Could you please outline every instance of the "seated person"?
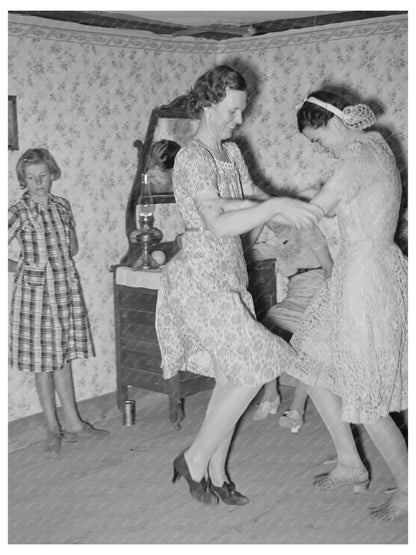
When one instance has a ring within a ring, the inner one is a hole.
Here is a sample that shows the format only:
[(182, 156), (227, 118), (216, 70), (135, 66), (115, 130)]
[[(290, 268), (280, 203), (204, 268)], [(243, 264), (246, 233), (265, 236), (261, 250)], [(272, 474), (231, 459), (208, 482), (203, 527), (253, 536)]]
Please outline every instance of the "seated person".
[[(278, 282), (286, 284), (286, 289), (283, 293), (278, 291), (278, 303), (269, 310), (261, 322), (273, 332), (283, 335), (288, 331), (290, 336), (295, 330), (302, 318), (305, 310), (318, 290), (331, 275), (333, 262), (328, 247), (326, 239), (317, 226), (299, 230), (295, 227), (278, 225), (269, 222), (268, 227), (273, 231), (274, 235), (271, 241), (263, 251), (263, 255), (270, 256), (276, 259), (277, 274)], [(306, 404), (308, 396), (303, 385), (298, 382), (290, 409), (283, 414), (279, 420), (281, 427), (290, 428), (293, 433), (297, 433), (303, 423)], [(276, 380), (265, 385), (263, 397), (253, 416), (254, 421), (266, 418), (270, 414), (276, 414), (280, 401), (280, 396)]]
[(160, 194), (173, 193), (172, 178), (172, 171), (176, 155), (181, 147), (179, 144), (174, 141), (164, 139), (154, 143), (151, 149), (149, 162), (147, 166), (147, 172), (151, 188), (153, 194)]

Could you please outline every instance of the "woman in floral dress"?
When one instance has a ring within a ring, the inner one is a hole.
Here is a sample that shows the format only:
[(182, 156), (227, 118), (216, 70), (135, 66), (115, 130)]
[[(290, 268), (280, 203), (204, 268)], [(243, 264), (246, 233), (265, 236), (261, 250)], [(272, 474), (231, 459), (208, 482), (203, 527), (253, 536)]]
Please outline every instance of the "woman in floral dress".
[(342, 160), (338, 169), (316, 197), (311, 202), (321, 207), (325, 214), (337, 213), (340, 236), (340, 248), (334, 264), (332, 275), (318, 293), (307, 310), (302, 324), (295, 333), (291, 341), (299, 356), (287, 372), (307, 384), (309, 393), (327, 426), (337, 449), (337, 465), (331, 472), (315, 477), (314, 485), (323, 491), (343, 485), (352, 485), (355, 491), (364, 491), (369, 483), (368, 473), (358, 454), (349, 423), (363, 424), (392, 472), (397, 484), (396, 492), (385, 504), (371, 509), (372, 516), (383, 519), (393, 519), (407, 512), (407, 448), (403, 436), (388, 413), (407, 409), (407, 261), (394, 241), (399, 213), (402, 188), (394, 155), (378, 131), (362, 132), (375, 123), (375, 116), (369, 107), (363, 104), (349, 106), (345, 100), (329, 92), (318, 91), (305, 100), (297, 114), (299, 131), (322, 151)]
[(216, 382), (203, 423), (192, 445), (174, 460), (174, 480), (183, 475), (189, 484), (191, 496), (207, 504), (218, 503), (218, 498), (228, 504), (243, 505), (249, 500), (237, 491), (225, 474), (225, 463), (235, 424), (263, 384), (273, 379), (286, 369), (293, 354), (291, 347), (256, 321), (252, 299), (247, 290), (248, 279), (240, 236), (252, 231), (251, 241), (257, 237), (262, 225), (270, 219), (300, 226), (315, 222), (320, 210), (298, 200), (283, 198), (269, 198), (253, 185), (238, 147), (229, 141), (236, 126), (242, 124), (242, 116), (247, 100), (246, 84), (241, 74), (226, 66), (219, 66), (199, 78), (189, 96), (189, 105), (193, 113), (201, 118), (195, 137), (177, 154), (173, 174), (174, 193), (186, 227), (183, 249), (166, 265), (162, 274), (156, 313), (156, 325), (162, 356), (162, 365), (165, 378), (170, 378), (183, 369), (215, 378)]

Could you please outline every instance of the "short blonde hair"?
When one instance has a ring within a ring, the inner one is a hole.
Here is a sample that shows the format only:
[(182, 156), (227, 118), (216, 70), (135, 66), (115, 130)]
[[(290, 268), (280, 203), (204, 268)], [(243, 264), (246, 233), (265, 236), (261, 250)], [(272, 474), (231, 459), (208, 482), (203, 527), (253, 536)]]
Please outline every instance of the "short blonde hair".
[(54, 181), (61, 177), (61, 171), (55, 160), (48, 150), (43, 148), (35, 148), (31, 149), (28, 149), (19, 159), (16, 166), (17, 175), (21, 188), (26, 188), (25, 177), (25, 168), (27, 165), (45, 163), (48, 167)]

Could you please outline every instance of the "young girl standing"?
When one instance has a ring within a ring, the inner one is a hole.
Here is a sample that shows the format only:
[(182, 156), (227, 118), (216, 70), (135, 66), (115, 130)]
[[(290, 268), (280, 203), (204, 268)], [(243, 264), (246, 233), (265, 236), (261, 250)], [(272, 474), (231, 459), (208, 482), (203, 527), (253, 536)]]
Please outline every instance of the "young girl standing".
[[(19, 160), (16, 169), (21, 188), (26, 190), (20, 200), (8, 210), (8, 232), (9, 242), (16, 237), (20, 246), (20, 254), (18, 262), (9, 259), (9, 271), (16, 273), (13, 289), (10, 322), (10, 364), (15, 369), (34, 373), (37, 390), (46, 421), (47, 436), (45, 452), (56, 454), (60, 452), (62, 441), (75, 442), (82, 438), (98, 438), (108, 435), (108, 431), (96, 429), (82, 420), (77, 412), (70, 360), (94, 356), (94, 352), (89, 324), (78, 275), (72, 257), (79, 251), (72, 212), (68, 201), (50, 193), (53, 181), (60, 178), (61, 172), (50, 151), (40, 148), (26, 150)], [(59, 396), (64, 414), (66, 430), (62, 431), (56, 414), (55, 389)]]

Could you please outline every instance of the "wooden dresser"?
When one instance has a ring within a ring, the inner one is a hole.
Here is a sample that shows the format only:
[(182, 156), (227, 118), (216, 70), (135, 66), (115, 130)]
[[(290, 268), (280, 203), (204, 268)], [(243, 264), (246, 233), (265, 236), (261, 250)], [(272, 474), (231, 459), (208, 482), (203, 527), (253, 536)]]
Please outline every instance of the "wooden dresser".
[[(157, 279), (152, 283), (150, 278), (146, 286), (133, 286), (122, 279), (117, 279), (117, 266), (113, 267), (117, 378), (117, 399), (120, 410), (128, 397), (128, 387), (130, 386), (167, 394), (169, 398), (169, 419), (178, 429), (184, 417), (183, 404), (184, 398), (197, 392), (209, 389), (214, 386), (214, 379), (187, 372), (180, 372), (173, 378), (164, 380), (161, 368), (161, 355), (155, 328), (155, 315), (157, 295)], [(248, 264), (249, 288), (252, 295), (259, 320), (276, 301), (274, 260), (263, 260)], [(128, 276), (129, 270), (132, 274), (139, 275), (127, 268), (122, 268)], [(157, 277), (145, 272), (147, 278)]]
[(155, 328), (155, 315), (157, 295), (157, 288), (135, 287), (117, 283), (117, 273), (114, 267), (114, 294), (117, 382), (117, 399), (120, 410), (128, 397), (128, 387), (130, 386), (167, 394), (169, 398), (169, 419), (178, 429), (184, 417), (183, 404), (184, 398), (197, 392), (212, 388), (215, 384), (213, 379), (187, 372), (180, 372), (172, 379), (164, 380), (161, 367), (161, 355)]

